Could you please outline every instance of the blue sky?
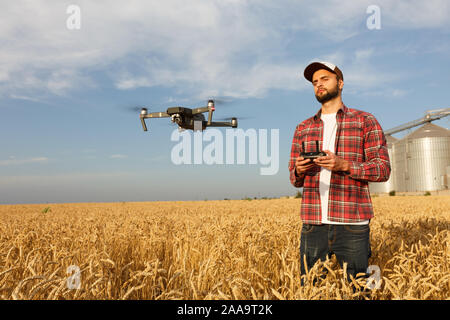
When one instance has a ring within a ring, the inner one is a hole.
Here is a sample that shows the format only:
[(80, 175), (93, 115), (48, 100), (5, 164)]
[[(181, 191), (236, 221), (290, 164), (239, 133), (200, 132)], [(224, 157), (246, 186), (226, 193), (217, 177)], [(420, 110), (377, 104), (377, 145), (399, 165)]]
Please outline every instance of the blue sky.
[[(297, 191), (290, 185), (287, 166), (293, 132), (296, 125), (316, 112), (320, 106), (314, 97), (312, 87), (302, 76), (303, 70), (312, 60), (324, 60), (337, 64), (344, 73), (343, 101), (345, 105), (373, 113), (385, 129), (422, 117), (426, 110), (449, 107), (448, 98), (450, 40), (450, 5), (448, 1), (310, 1), (81, 1), (36, 1), (4, 1), (0, 13), (0, 131), (2, 138), (0, 148), (0, 203), (94, 202), (169, 200), (194, 200), (292, 195)], [(174, 165), (169, 157), (176, 143), (169, 139), (174, 128), (167, 119), (148, 120), (149, 132), (143, 131), (137, 114), (124, 112), (124, 106), (146, 106), (151, 111), (163, 111), (170, 106), (202, 106), (210, 97), (228, 97), (231, 103), (216, 108), (215, 117), (247, 117), (239, 121), (240, 129), (279, 129), (279, 172), (269, 176), (260, 175), (260, 165)], [(81, 29), (71, 30), (66, 27), (68, 5), (80, 7)], [(381, 29), (372, 31), (367, 27), (368, 5), (377, 5), (380, 9)], [(443, 119), (434, 123), (447, 128), (450, 121)]]

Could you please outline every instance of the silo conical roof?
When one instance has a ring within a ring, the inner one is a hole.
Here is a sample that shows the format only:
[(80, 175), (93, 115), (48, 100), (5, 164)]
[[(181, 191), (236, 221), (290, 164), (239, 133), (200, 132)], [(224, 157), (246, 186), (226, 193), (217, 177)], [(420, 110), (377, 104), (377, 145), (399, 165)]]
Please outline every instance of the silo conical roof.
[(450, 135), (450, 130), (447, 129), (428, 122), (403, 138), (404, 139), (417, 139), (429, 137), (449, 137)]

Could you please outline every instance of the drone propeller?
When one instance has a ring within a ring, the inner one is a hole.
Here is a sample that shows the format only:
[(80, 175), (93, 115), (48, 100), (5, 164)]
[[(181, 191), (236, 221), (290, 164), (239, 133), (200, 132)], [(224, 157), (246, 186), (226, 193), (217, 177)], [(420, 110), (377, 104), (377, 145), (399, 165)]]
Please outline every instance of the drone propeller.
[(243, 120), (254, 119), (254, 117), (223, 117), (221, 118), (215, 118), (215, 120), (226, 121), (231, 121), (232, 119), (233, 118), (237, 118), (239, 120)]
[(233, 103), (234, 101), (235, 100), (230, 97), (226, 97), (227, 96), (223, 97), (214, 97), (210, 99), (214, 100), (215, 105), (221, 105), (219, 106), (225, 105), (229, 105)]
[(227, 107), (233, 104), (234, 103), (234, 99), (230, 97), (222, 96), (219, 97), (215, 96), (211, 96), (213, 97), (209, 97), (206, 99), (201, 100), (191, 104), (185, 104), (190, 108), (196, 108), (200, 106), (206, 106), (205, 102), (212, 100), (214, 101), (215, 106), (219, 106), (221, 107), (225, 106)]
[(141, 111), (143, 107), (133, 106), (127, 106), (123, 107), (123, 105), (120, 109), (125, 112), (137, 114)]

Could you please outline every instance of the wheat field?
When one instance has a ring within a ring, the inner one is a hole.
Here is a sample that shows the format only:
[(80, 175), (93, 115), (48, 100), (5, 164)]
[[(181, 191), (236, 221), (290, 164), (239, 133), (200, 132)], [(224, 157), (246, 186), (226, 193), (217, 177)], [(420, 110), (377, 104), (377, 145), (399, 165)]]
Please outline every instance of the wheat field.
[[(379, 266), (381, 280), (376, 287), (370, 287), (366, 279), (346, 281), (346, 266), (339, 266), (334, 258), (316, 264), (305, 277), (305, 285), (300, 287), (299, 254), (301, 223), (299, 212), (301, 199), (233, 200), (177, 202), (138, 202), (8, 205), (0, 205), (0, 299), (432, 299), (448, 299), (450, 291), (450, 253), (449, 248), (450, 196), (396, 196), (373, 198), (375, 216), (370, 223), (372, 254), (368, 264)], [(317, 277), (326, 272), (326, 277)]]

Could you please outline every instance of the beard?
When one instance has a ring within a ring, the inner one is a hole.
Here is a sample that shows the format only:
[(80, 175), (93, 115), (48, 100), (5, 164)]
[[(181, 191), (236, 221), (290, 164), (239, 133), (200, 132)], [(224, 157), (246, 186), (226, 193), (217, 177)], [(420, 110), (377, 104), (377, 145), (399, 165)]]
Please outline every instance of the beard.
[(325, 92), (322, 96), (318, 96), (317, 93), (315, 96), (318, 101), (319, 102), (323, 104), (335, 98), (339, 95), (339, 88), (337, 84), (336, 86), (333, 90), (329, 91), (326, 88), (325, 90), (326, 94)]

